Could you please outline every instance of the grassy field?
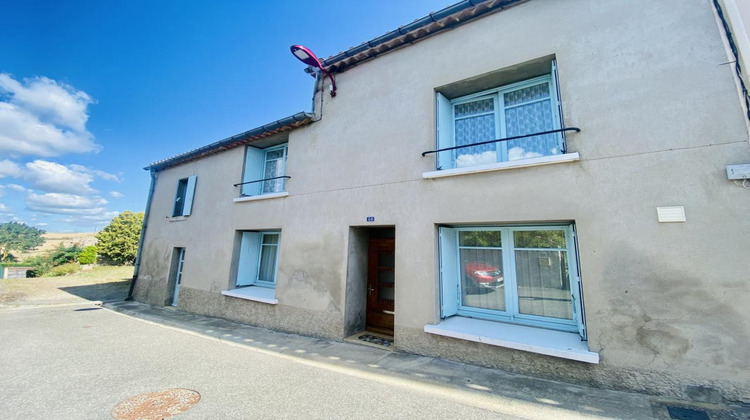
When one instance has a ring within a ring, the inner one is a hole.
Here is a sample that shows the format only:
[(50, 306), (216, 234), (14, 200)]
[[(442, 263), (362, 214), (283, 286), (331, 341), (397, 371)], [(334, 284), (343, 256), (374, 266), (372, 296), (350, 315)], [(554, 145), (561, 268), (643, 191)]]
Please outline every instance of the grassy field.
[(82, 247), (96, 244), (96, 232), (92, 232), (88, 233), (46, 233), (41, 236), (46, 240), (44, 244), (32, 250), (22, 253), (12, 253), (20, 262), (27, 258), (33, 256), (41, 255), (53, 250), (61, 244), (66, 247), (76, 244)]
[(77, 303), (84, 301), (112, 301), (123, 300), (126, 296), (133, 273), (134, 266), (96, 266), (89, 270), (83, 270), (70, 276), (32, 278), (26, 279), (0, 279), (0, 306), (14, 306)]

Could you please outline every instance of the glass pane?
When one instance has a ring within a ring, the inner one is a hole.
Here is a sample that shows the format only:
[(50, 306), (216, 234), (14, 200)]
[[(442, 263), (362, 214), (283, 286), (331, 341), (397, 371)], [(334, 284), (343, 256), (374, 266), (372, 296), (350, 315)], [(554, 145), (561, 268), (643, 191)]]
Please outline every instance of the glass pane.
[(502, 311), (505, 311), (505, 298), (504, 281), (502, 271), (502, 251), (498, 249), (460, 249), (461, 291), (461, 301), (463, 306)]
[(501, 231), (461, 231), (459, 234), (459, 246), (491, 247), (501, 247)]
[(379, 254), (378, 255), (378, 265), (384, 267), (394, 267), (395, 254), (391, 253), (381, 253)]
[[(495, 114), (489, 114), (480, 116), (461, 119), (455, 121), (455, 145), (459, 146), (497, 139), (495, 127)], [(495, 143), (456, 149), (456, 167), (464, 167), (497, 162), (497, 157), (496, 146)]]
[(279, 236), (279, 234), (263, 234), (262, 244), (278, 244)]
[(394, 271), (383, 270), (379, 270), (378, 273), (378, 282), (387, 283), (394, 283)]
[(534, 315), (573, 320), (572, 305), (567, 256), (567, 251), (539, 251), (515, 250), (515, 256), (517, 285), (520, 313)]
[(456, 118), (478, 114), (490, 112), (494, 112), (494, 102), (492, 98), (486, 98), (466, 103), (455, 105), (454, 110), (455, 116)]
[(395, 290), (394, 288), (386, 287), (379, 287), (378, 290), (378, 299), (381, 300), (386, 300), (393, 301), (395, 297)]
[(279, 150), (275, 150), (266, 152), (266, 160), (270, 160), (279, 159), (283, 157), (283, 155), (284, 149), (277, 149)]
[(541, 230), (537, 231), (514, 231), (514, 242), (515, 248), (566, 248), (565, 237), (565, 232), (562, 230)]
[[(284, 174), (283, 171), (284, 168), (282, 160), (275, 160), (271, 161), (267, 161), (265, 167), (264, 178), (271, 178), (285, 175)], [(279, 192), (283, 191), (283, 179), (276, 179), (274, 180), (264, 181), (263, 186), (263, 193)]]
[(504, 102), (506, 107), (545, 98), (549, 98), (549, 84), (546, 82), (540, 84), (512, 91), (504, 94)]
[(261, 255), (258, 279), (257, 281), (274, 282), (275, 276), (275, 264), (276, 260), (277, 246), (271, 245), (263, 245), (261, 251)]
[[(505, 121), (506, 137), (510, 137), (552, 130), (556, 128), (554, 123), (552, 103), (550, 99), (505, 109)], [(545, 135), (536, 136), (513, 140), (507, 142), (508, 154), (508, 160), (514, 160), (560, 154), (560, 133), (554, 133)]]

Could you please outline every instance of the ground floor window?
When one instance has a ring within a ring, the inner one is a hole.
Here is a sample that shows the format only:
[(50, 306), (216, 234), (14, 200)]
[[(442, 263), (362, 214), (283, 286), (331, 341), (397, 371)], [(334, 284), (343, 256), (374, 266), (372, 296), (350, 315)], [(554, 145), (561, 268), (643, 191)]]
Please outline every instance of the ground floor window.
[(443, 318), (455, 315), (514, 323), (568, 331), (578, 331), (585, 339), (585, 332), (580, 282), (573, 225), (546, 225), (542, 226), (508, 226), (440, 227), (441, 310)]
[(255, 285), (253, 286), (275, 287), (278, 263), (280, 239), (281, 233), (277, 231), (271, 231), (267, 232), (242, 232), (239, 260), (238, 264), (237, 287)]

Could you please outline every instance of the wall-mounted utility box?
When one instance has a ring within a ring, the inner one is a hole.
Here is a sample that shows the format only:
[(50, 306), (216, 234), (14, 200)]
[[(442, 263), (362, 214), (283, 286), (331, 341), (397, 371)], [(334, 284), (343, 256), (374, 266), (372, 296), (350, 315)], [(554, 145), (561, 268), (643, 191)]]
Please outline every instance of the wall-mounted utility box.
[(728, 179), (733, 180), (746, 179), (750, 179), (750, 164), (742, 164), (738, 165), (728, 165), (726, 169), (727, 171), (727, 175)]

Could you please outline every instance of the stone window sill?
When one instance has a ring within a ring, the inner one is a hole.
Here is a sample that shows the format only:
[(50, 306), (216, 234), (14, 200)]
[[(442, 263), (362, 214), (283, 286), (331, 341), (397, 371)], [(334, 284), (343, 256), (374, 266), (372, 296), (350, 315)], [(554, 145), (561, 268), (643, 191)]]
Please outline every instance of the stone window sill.
[(227, 290), (221, 292), (222, 295), (242, 299), (260, 302), (274, 305), (279, 303), (275, 296), (275, 289), (271, 288), (254, 286), (249, 286), (235, 289)]
[(171, 222), (177, 222), (187, 220), (188, 216), (173, 216), (168, 219), (170, 223)]
[(456, 316), (445, 319), (437, 325), (425, 324), (424, 331), (428, 333), (524, 351), (595, 364), (599, 364), (599, 354), (589, 351), (587, 343), (581, 340), (579, 334), (503, 323)]
[(279, 198), (288, 196), (290, 194), (287, 192), (280, 192), (278, 193), (272, 193), (254, 196), (233, 198), (235, 199), (232, 200), (236, 203), (252, 201), (264, 200), (269, 199)]
[(518, 160), (466, 167), (426, 172), (422, 174), (424, 179), (431, 179), (480, 173), (537, 166), (562, 163), (578, 161), (581, 158), (577, 152), (558, 155), (544, 156), (542, 157)]

